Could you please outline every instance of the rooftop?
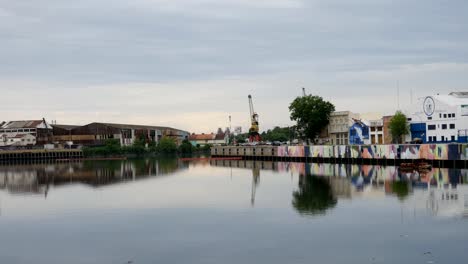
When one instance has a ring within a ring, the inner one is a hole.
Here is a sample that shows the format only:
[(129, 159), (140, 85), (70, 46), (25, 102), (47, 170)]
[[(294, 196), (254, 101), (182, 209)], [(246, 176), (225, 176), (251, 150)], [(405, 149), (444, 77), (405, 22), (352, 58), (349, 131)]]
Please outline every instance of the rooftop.
[[(19, 121), (13, 121), (3, 122), (3, 124), (0, 128), (6, 129), (23, 128), (45, 128), (44, 121), (42, 120), (23, 120)], [(47, 124), (46, 124), (47, 126), (49, 125)]]

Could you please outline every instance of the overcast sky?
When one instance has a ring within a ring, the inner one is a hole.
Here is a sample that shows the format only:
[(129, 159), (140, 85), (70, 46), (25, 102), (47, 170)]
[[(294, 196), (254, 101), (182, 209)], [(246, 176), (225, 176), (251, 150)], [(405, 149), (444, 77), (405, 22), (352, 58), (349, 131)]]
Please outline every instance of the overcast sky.
[(400, 105), (408, 107), (411, 89), (415, 98), (429, 94), (468, 90), (468, 0), (437, 1), (433, 0), (217, 0), (86, 0), (74, 1), (52, 0), (0, 0), (0, 120), (31, 119), (44, 118), (67, 124), (83, 124), (95, 121), (144, 124), (167, 125), (195, 132), (209, 132), (228, 125), (228, 116), (232, 114), (232, 125), (247, 128), (249, 121), (247, 94), (252, 94), (262, 130), (273, 126), (290, 124), (288, 106), (291, 101), (302, 93), (301, 87), (306, 87), (308, 93), (321, 96), (333, 102), (339, 111), (394, 113), (397, 106), (397, 81), (400, 88)]

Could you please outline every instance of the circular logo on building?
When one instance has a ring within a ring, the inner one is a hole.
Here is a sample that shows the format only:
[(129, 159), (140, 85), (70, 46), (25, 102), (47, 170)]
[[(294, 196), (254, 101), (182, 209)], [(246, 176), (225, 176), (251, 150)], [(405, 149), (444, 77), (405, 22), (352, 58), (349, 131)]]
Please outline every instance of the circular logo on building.
[(431, 97), (426, 97), (423, 105), (424, 111), (427, 116), (432, 116), (435, 110), (435, 103), (433, 98)]

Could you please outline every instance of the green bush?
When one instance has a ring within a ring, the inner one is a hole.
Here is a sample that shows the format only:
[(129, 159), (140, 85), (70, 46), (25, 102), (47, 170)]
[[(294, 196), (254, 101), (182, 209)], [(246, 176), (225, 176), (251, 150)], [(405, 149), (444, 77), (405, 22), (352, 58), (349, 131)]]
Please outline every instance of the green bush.
[(172, 139), (167, 137), (163, 137), (160, 141), (157, 148), (158, 152), (164, 154), (172, 154), (177, 152), (177, 147), (176, 142)]
[(193, 151), (193, 147), (191, 143), (186, 139), (185, 139), (179, 147), (178, 152), (184, 154), (191, 154)]

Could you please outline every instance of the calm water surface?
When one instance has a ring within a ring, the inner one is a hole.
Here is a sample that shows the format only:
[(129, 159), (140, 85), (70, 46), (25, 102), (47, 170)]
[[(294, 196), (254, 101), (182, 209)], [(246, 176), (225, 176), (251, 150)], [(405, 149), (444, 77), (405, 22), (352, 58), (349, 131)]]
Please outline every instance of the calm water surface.
[(0, 263), (81, 263), (286, 263), (468, 263), (468, 184), (468, 172), (464, 170), (435, 169), (422, 174), (401, 172), (393, 167), (235, 161), (190, 162), (174, 160), (146, 160), (0, 166)]

